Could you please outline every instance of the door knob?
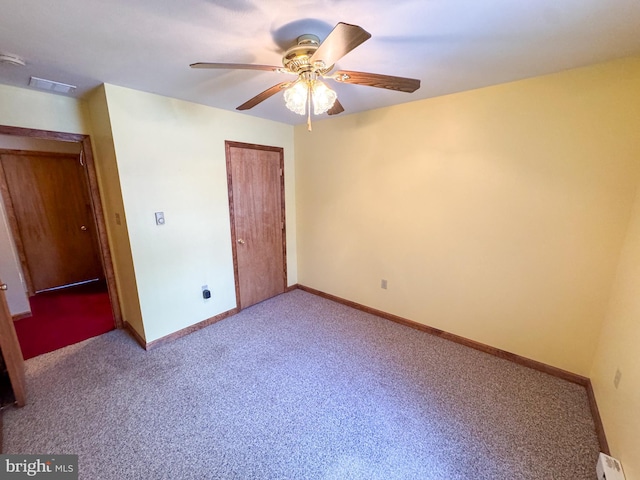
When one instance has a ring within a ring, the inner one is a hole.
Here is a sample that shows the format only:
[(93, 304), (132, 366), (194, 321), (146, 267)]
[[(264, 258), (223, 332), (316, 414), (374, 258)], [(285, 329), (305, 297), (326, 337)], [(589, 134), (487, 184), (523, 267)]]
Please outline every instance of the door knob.
[(84, 225), (83, 224), (80, 228), (82, 231), (86, 231), (87, 229), (88, 228)]
[(237, 242), (239, 244), (244, 245), (245, 243), (246, 242), (242, 239), (238, 239)]
[(3, 283), (1, 284), (0, 285), (0, 290), (2, 291), (6, 291), (8, 288), (7, 284)]

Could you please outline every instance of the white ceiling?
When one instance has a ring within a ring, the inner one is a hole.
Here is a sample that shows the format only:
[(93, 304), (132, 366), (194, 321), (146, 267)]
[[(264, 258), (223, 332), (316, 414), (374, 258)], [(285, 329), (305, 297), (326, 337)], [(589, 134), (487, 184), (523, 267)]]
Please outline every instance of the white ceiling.
[[(339, 21), (360, 25), (373, 36), (338, 62), (337, 68), (421, 79), (421, 89), (411, 94), (363, 86), (331, 83), (344, 107), (346, 114), (531, 77), (640, 53), (640, 0), (227, 0), (0, 0), (0, 53), (16, 54), (27, 60), (26, 68), (0, 63), (0, 83), (26, 87), (31, 75), (79, 86), (74, 96), (81, 96), (103, 82), (231, 110), (263, 90), (292, 77), (271, 72), (240, 70), (199, 70), (188, 68), (194, 62), (225, 62), (281, 65), (281, 54), (303, 33), (313, 33), (323, 39)], [(291, 124), (304, 123), (305, 118), (288, 111), (279, 93), (245, 113)]]

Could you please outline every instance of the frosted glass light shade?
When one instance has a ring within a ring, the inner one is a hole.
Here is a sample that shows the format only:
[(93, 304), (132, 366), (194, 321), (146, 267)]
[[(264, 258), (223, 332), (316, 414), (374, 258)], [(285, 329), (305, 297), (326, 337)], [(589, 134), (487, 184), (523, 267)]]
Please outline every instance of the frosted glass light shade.
[(337, 98), (336, 92), (332, 90), (319, 80), (313, 81), (300, 81), (284, 91), (284, 97), (287, 108), (295, 113), (302, 115), (306, 115), (306, 107), (308, 102), (309, 88), (311, 88), (311, 100), (313, 104), (313, 111), (315, 115), (319, 115), (329, 110), (334, 104)]
[(327, 87), (325, 84), (319, 81), (314, 81), (312, 88), (312, 97), (314, 109), (314, 114), (318, 115), (327, 112), (334, 104), (337, 98), (336, 92)]
[(308, 86), (306, 82), (301, 81), (296, 83), (291, 87), (285, 90), (284, 95), (285, 102), (288, 109), (300, 115), (305, 115), (308, 93)]

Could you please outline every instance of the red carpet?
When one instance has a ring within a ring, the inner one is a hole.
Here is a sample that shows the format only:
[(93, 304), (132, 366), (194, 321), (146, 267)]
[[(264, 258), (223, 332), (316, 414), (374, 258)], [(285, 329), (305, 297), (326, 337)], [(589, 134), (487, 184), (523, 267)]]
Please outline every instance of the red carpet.
[(107, 332), (114, 329), (114, 321), (109, 298), (104, 281), (94, 283), (38, 294), (30, 298), (32, 316), (18, 320), (14, 324), (24, 358), (28, 359), (87, 339)]

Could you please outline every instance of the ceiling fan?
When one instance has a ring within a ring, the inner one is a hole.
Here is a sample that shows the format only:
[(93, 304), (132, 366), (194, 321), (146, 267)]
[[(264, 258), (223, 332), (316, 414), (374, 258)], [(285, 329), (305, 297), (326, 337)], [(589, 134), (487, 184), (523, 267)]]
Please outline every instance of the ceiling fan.
[(301, 115), (308, 114), (308, 125), (310, 130), (311, 108), (316, 115), (326, 113), (330, 115), (339, 114), (345, 110), (337, 98), (337, 94), (323, 83), (320, 79), (328, 79), (343, 83), (369, 86), (410, 93), (420, 88), (420, 80), (394, 76), (343, 70), (331, 73), (335, 63), (348, 53), (370, 38), (372, 35), (359, 26), (339, 22), (322, 43), (316, 35), (308, 34), (297, 37), (297, 43), (285, 52), (282, 59), (283, 67), (253, 64), (213, 63), (200, 62), (191, 64), (191, 68), (216, 69), (240, 69), (266, 71), (296, 75), (296, 79), (279, 83), (269, 88), (237, 107), (237, 110), (249, 110), (278, 92), (283, 91), (287, 108)]

